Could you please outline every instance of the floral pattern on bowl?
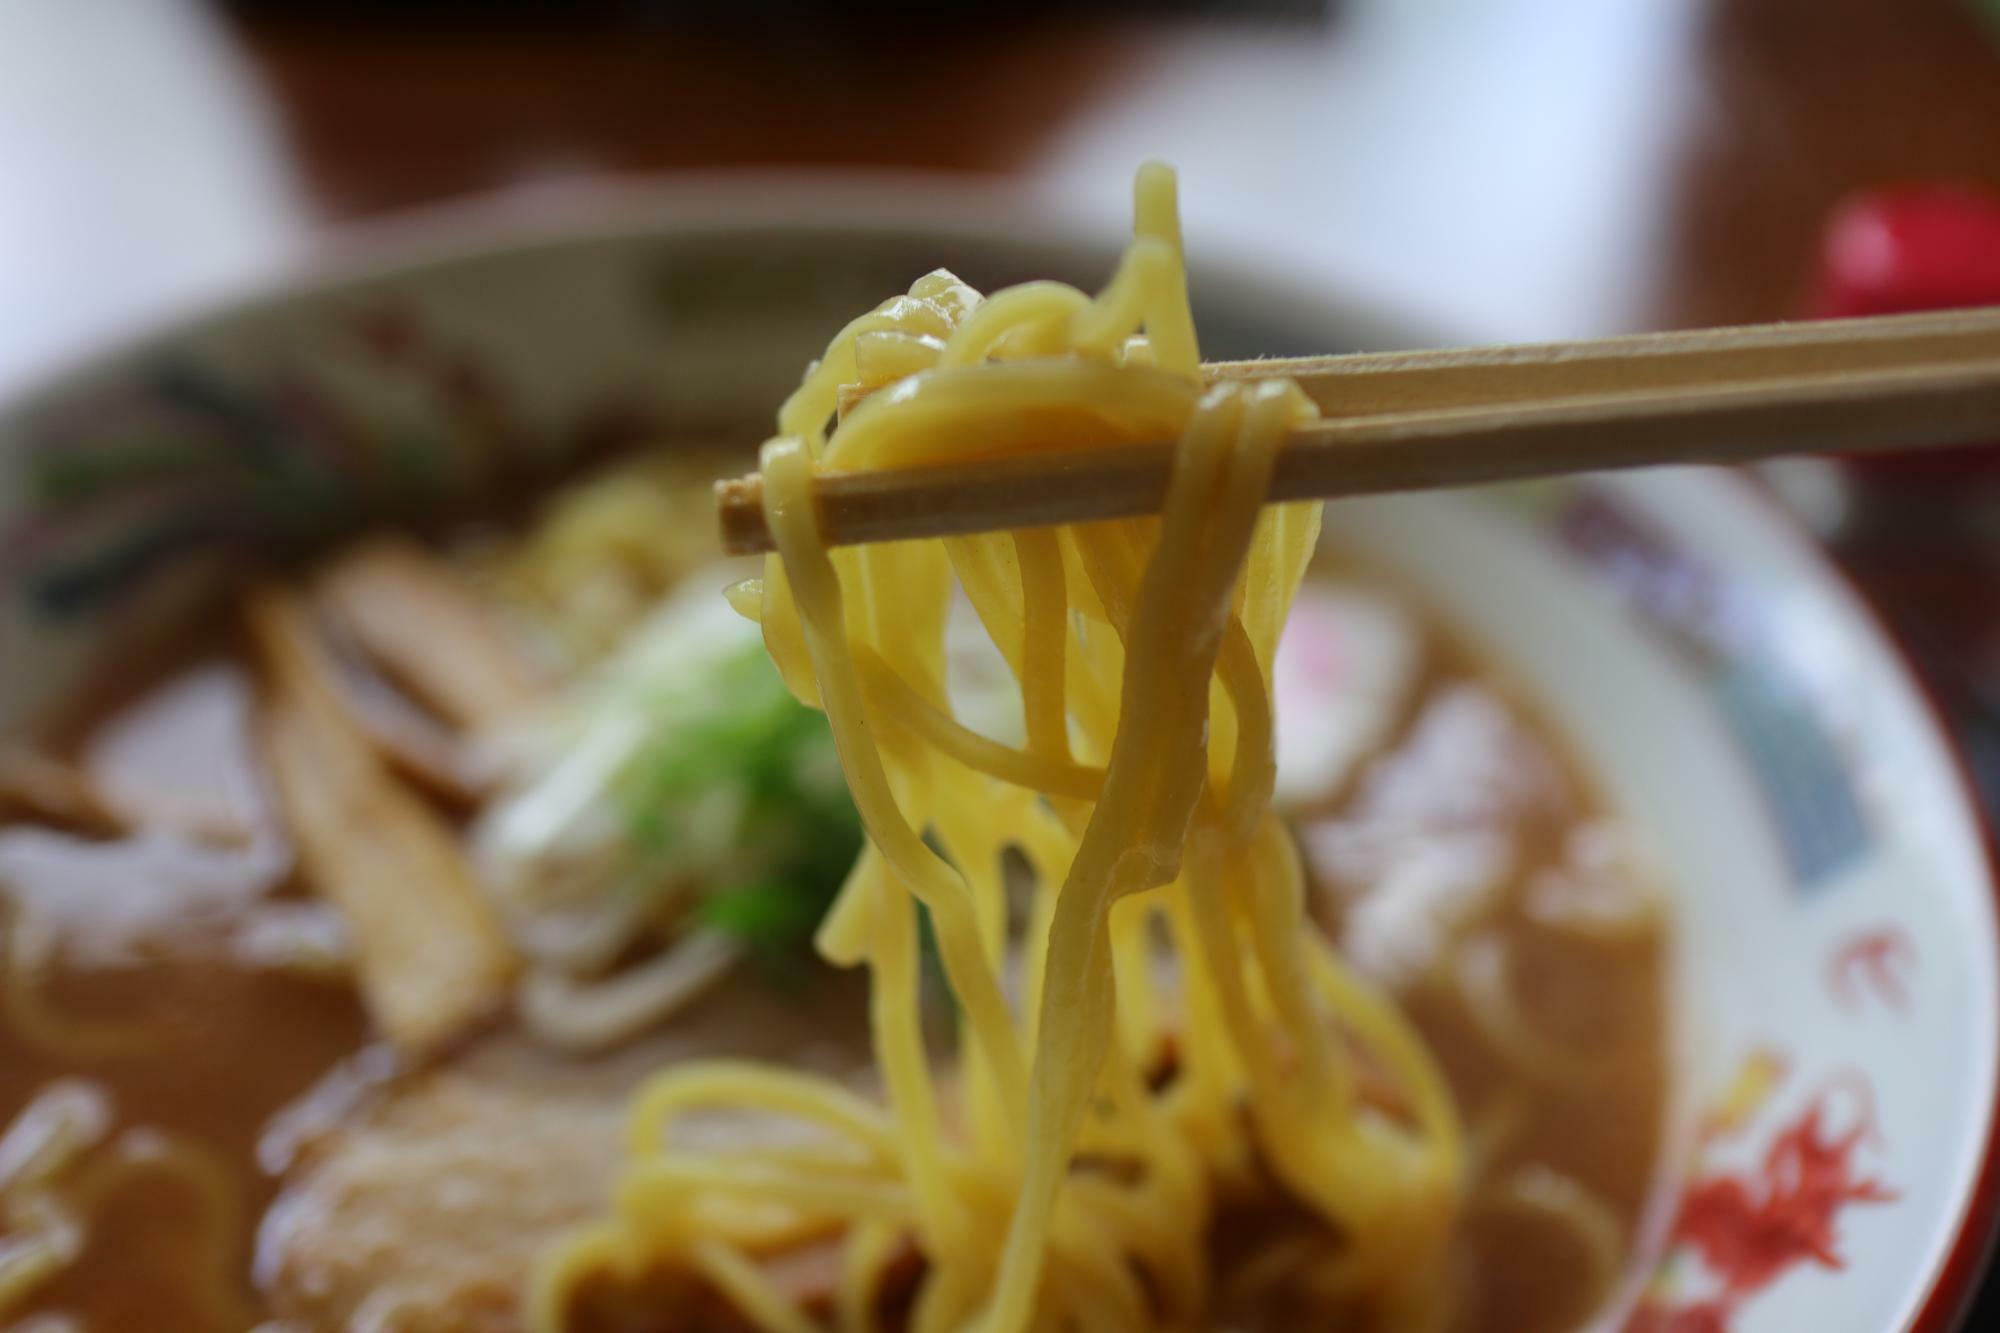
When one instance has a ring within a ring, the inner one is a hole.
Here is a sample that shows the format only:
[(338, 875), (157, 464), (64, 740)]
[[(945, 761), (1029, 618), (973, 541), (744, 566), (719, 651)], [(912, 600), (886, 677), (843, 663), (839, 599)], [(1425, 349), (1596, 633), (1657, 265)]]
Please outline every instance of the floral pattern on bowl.
[(550, 435), (525, 429), (505, 383), (474, 354), (434, 336), (410, 308), (384, 302), (339, 313), (307, 345), (282, 348), (246, 382), (177, 356), (160, 360), (98, 393), (50, 412), (26, 437), (15, 454), (25, 504), (0, 533), (0, 576), (34, 616), (58, 622), (104, 607), (179, 560), (246, 548), (281, 552), (350, 530), (366, 515), (421, 517), (430, 507), (493, 494), (512, 482), (533, 482), (569, 455), (649, 429), (642, 412), (609, 400)]
[(1899, 1193), (1858, 1165), (1862, 1157), (1879, 1155), (1883, 1146), (1869, 1082), (1856, 1070), (1825, 1080), (1785, 1115), (1773, 1118), (1770, 1107), (1781, 1101), (1788, 1072), (1784, 1057), (1768, 1049), (1747, 1055), (1725, 1098), (1702, 1117), (1691, 1174), (1676, 1199), (1665, 1253), (1641, 1303), (1626, 1324), (1626, 1333), (1722, 1333), (1734, 1325), (1737, 1313), (1779, 1279), (1804, 1266), (1837, 1273), (1848, 1267), (1840, 1245), (1840, 1220), (1849, 1207), (1894, 1203)]

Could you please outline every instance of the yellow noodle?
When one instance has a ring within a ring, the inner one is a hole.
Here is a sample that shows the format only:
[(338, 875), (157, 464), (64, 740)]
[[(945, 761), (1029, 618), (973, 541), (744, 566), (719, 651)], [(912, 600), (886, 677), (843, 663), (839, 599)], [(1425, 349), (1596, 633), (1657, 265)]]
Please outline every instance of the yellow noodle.
[(111, 1197), (145, 1176), (161, 1176), (173, 1182), (196, 1203), (198, 1211), (188, 1277), (205, 1328), (247, 1328), (256, 1322), (255, 1307), (241, 1278), (242, 1258), (236, 1251), (242, 1230), (242, 1203), (233, 1173), (208, 1148), (180, 1136), (153, 1129), (128, 1130), (102, 1150), (83, 1159), (61, 1182), (58, 1192), (62, 1209), (85, 1228)]
[[(795, 695), (826, 712), (869, 842), (817, 937), (829, 961), (870, 968), (872, 1031), (885, 1108), (802, 1075), (759, 1075), (733, 1063), (682, 1064), (641, 1093), (615, 1215), (557, 1246), (539, 1271), (531, 1316), (554, 1330), (576, 1285), (605, 1270), (629, 1277), (652, 1263), (700, 1273), (767, 1333), (818, 1328), (778, 1300), (755, 1256), (831, 1226), (845, 1247), (835, 1303), (839, 1329), (873, 1331), (881, 1282), (907, 1236), (925, 1261), (909, 1324), (914, 1333), (1198, 1327), (1215, 1284), (1206, 1249), (1217, 1193), (1272, 1174), (1325, 1223), (1310, 1244), (1340, 1298), (1409, 1328), (1439, 1327), (1452, 1311), (1447, 1265), (1465, 1154), (1443, 1075), (1408, 1022), (1304, 925), (1302, 868), (1269, 803), (1275, 774), (1270, 672), (1279, 632), (1318, 535), (1316, 506), (1262, 506), (1279, 441), (1313, 406), (1287, 381), (1204, 388), (1187, 296), (1171, 172), (1151, 165), (1137, 181), (1135, 241), (1102, 296), (1039, 282), (984, 298), (942, 273), (848, 325), (784, 407), (761, 462), (776, 554), (731, 603), (762, 622), (767, 646)], [(1171, 438), (1180, 439), (1162, 515), (1128, 521), (838, 551), (823, 545), (811, 496), (816, 474)], [(945, 624), (954, 595), (965, 596), (1017, 683), (1027, 742), (1018, 749), (977, 734), (953, 713), (945, 688)], [(697, 1155), (674, 1147), (671, 1120), (696, 1105), (790, 1116), (827, 1134), (828, 1145)], [(924, 1041), (916, 949), (918, 903), (929, 909), (958, 1016), (955, 1069), (938, 1070)], [(1363, 1104), (1350, 1061), (1357, 1046), (1398, 1085), (1403, 1117)], [(1000, 859), (1010, 847), (1024, 855), (1036, 878), (1024, 927), (1010, 929)], [(847, 383), (874, 389), (827, 432)]]
[(753, 1262), (732, 1246), (710, 1239), (694, 1241), (691, 1256), (693, 1269), (711, 1280), (717, 1289), (732, 1301), (738, 1310), (771, 1333), (817, 1333), (815, 1324), (786, 1302)]
[(1583, 1311), (1595, 1308), (1609, 1294), (1619, 1275), (1624, 1255), (1623, 1227), (1607, 1202), (1570, 1176), (1538, 1164), (1518, 1168), (1482, 1191), (1474, 1203), (1475, 1210), (1537, 1217), (1568, 1232), (1578, 1246), (1592, 1276), (1584, 1288), (1587, 1297), (1578, 1304)]
[(801, 1170), (800, 1164), (763, 1161), (752, 1154), (658, 1154), (636, 1163), (621, 1182), (621, 1190), (634, 1210), (646, 1211), (660, 1198), (678, 1203), (680, 1195), (706, 1190), (715, 1198), (774, 1202), (805, 1215), (867, 1216), (890, 1222), (903, 1222), (911, 1216), (910, 1195), (900, 1184), (852, 1179), (846, 1173)]
[(897, 1241), (897, 1232), (891, 1227), (878, 1223), (865, 1223), (855, 1228), (846, 1250), (836, 1300), (840, 1333), (874, 1333), (878, 1326), (875, 1314), (880, 1292), (880, 1278), (891, 1258)]
[(699, 1106), (730, 1108), (746, 1105), (816, 1123), (867, 1148), (872, 1156), (893, 1157), (896, 1129), (877, 1106), (840, 1087), (809, 1077), (748, 1062), (711, 1061), (703, 1065), (699, 1079), (677, 1069), (653, 1077), (635, 1096), (628, 1116), (631, 1151), (639, 1155), (663, 1146), (666, 1127), (673, 1117)]
[(1511, 980), (1512, 954), (1505, 939), (1490, 931), (1460, 943), (1451, 969), (1468, 1019), (1490, 1046), (1513, 1069), (1542, 1086), (1563, 1089), (1590, 1089), (1620, 1075), (1621, 1065), (1612, 1053), (1579, 1050), (1543, 1030), (1523, 1008)]
[(154, 1049), (157, 1039), (154, 1029), (144, 1022), (83, 1018), (61, 1011), (47, 995), (57, 956), (57, 940), (52, 928), (0, 894), (0, 1012), (11, 1031), (48, 1055), (77, 1063), (102, 1064), (130, 1059)]
[(623, 1220), (609, 1220), (578, 1228), (557, 1238), (538, 1255), (530, 1278), (525, 1316), (530, 1326), (537, 1329), (562, 1329), (579, 1290), (592, 1280), (606, 1273), (616, 1278), (631, 1279), (648, 1255), (628, 1240)]
[(243, 1328), (253, 1321), (235, 1250), (242, 1223), (237, 1186), (228, 1168), (204, 1146), (156, 1129), (129, 1130), (105, 1144), (112, 1111), (105, 1094), (91, 1084), (63, 1081), (49, 1085), (0, 1136), (0, 1317), (16, 1315), (42, 1285), (82, 1259), (90, 1243), (91, 1227), (109, 1199), (141, 1176), (165, 1176), (194, 1201), (197, 1210), (188, 1279), (207, 1328)]

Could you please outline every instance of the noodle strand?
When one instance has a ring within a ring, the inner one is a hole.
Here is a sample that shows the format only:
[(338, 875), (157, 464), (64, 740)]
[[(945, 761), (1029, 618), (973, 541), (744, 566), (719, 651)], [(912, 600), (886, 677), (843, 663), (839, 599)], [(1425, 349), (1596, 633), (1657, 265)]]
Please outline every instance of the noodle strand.
[[(840, 1330), (874, 1331), (889, 1266), (913, 1244), (922, 1264), (909, 1315), (911, 1333), (1138, 1330), (1199, 1325), (1213, 1293), (1208, 1234), (1223, 1192), (1277, 1187), (1321, 1219), (1302, 1253), (1325, 1256), (1333, 1296), (1419, 1328), (1441, 1326), (1452, 1310), (1446, 1261), (1464, 1168), (1458, 1121), (1442, 1076), (1413, 1028), (1304, 924), (1304, 875), (1288, 833), (1269, 809), (1276, 771), (1270, 675), (1279, 631), (1318, 538), (1317, 507), (1262, 505), (1281, 440), (1316, 409), (1289, 381), (1202, 385), (1170, 171), (1149, 165), (1136, 182), (1134, 243), (1101, 296), (1036, 282), (985, 298), (937, 273), (843, 329), (785, 406), (760, 462), (776, 555), (731, 600), (762, 622), (767, 647), (797, 697), (825, 711), (869, 842), (817, 936), (829, 962), (870, 968), (871, 1026), (883, 1104), (817, 1079), (716, 1061), (680, 1065), (639, 1094), (615, 1216), (558, 1246), (538, 1276), (536, 1326), (554, 1330), (578, 1283), (662, 1266), (697, 1275), (764, 1333), (818, 1329), (763, 1276), (758, 1256), (829, 1234), (843, 1247), (833, 1310)], [(829, 551), (818, 528), (813, 489), (818, 475), (1171, 437), (1179, 440), (1161, 514), (1127, 521)], [(1014, 678), (1025, 742), (1011, 745), (968, 726), (947, 693), (946, 622), (962, 596)], [(694, 1155), (673, 1145), (671, 1121), (696, 1106), (789, 1117), (825, 1136), (815, 1147)], [(918, 909), (927, 910), (957, 1009), (956, 1059), (947, 1067), (925, 1043), (918, 959)], [(1394, 1082), (1405, 1116), (1365, 1104), (1357, 1093), (1356, 1049)], [(1035, 881), (1018, 925), (1001, 867), (1012, 849)]]

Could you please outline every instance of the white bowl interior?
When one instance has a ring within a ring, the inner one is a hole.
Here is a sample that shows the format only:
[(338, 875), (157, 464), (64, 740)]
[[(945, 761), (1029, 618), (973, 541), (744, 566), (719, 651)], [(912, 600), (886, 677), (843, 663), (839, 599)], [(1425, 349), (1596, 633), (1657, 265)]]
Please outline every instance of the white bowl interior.
[[(1897, 1193), (1893, 1204), (1841, 1209), (1835, 1230), (1847, 1272), (1800, 1266), (1736, 1310), (1733, 1329), (1900, 1328), (1911, 1322), (1958, 1229), (1991, 1132), (1996, 1049), (1995, 914), (1978, 813), (1924, 702), (1865, 610), (1767, 503), (1729, 476), (1688, 470), (1485, 494), (1405, 497), (1332, 505), (1325, 522), (1332, 539), (1408, 581), (1530, 688), (1643, 838), (1675, 904), (1678, 1047), (1683, 1055), (1680, 1173), (1709, 1178), (1734, 1172), (1757, 1188), (1757, 1153), (1831, 1087), (1843, 1090), (1826, 1111), (1831, 1135), (1859, 1122), (1872, 1100), (1872, 1130), (1854, 1150), (1853, 1167)], [(1682, 607), (1700, 644), (1690, 647), (1634, 606), (1631, 583), (1564, 548), (1560, 514), (1582, 498), (1623, 509), (1744, 601), (1741, 636), (1713, 629), (1714, 607)], [(1784, 1071), (1761, 1108), (1765, 1128), (1698, 1143), (1699, 1125), (1751, 1060), (1771, 1059)], [(1802, 801), (1784, 818), (1785, 785), (1845, 785), (1855, 822), (1832, 830), (1808, 822), (1841, 800)], [(1886, 983), (1864, 961), (1840, 962), (1856, 941), (1893, 940)], [(1747, 699), (1739, 683), (1752, 673), (1769, 687)], [(1706, 1289), (1698, 1270), (1680, 1283), (1698, 1296)], [(1816, 729), (1821, 746), (1796, 739), (1799, 728)]]

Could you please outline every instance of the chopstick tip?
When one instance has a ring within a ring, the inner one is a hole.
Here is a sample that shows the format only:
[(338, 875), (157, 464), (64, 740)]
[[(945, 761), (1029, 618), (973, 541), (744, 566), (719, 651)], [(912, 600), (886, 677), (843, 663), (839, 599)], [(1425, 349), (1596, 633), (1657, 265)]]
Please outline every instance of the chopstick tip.
[(729, 555), (753, 555), (767, 552), (773, 549), (763, 510), (763, 484), (761, 474), (753, 472), (742, 476), (719, 479), (712, 485), (722, 550)]

